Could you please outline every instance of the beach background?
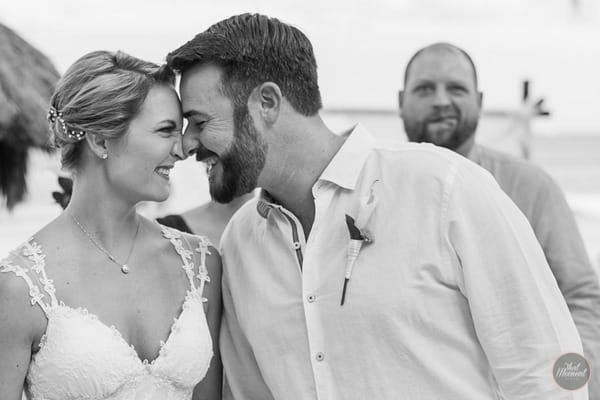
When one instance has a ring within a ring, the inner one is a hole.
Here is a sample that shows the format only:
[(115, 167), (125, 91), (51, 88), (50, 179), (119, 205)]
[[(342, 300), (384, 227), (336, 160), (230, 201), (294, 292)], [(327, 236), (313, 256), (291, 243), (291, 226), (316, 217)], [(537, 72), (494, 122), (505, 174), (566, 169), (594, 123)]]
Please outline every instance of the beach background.
[[(521, 107), (522, 80), (530, 80), (532, 98), (544, 97), (552, 116), (530, 120), (531, 160), (549, 172), (563, 189), (574, 212), (591, 259), (597, 267), (600, 262), (600, 123), (597, 116), (600, 81), (598, 70), (600, 63), (600, 9), (595, 0), (493, 0), (482, 2), (471, 0), (385, 0), (353, 1), (225, 0), (218, 2), (175, 0), (169, 2), (154, 0), (53, 0), (4, 1), (0, 2), (0, 22), (13, 29), (49, 57), (61, 73), (82, 54), (97, 49), (120, 50), (160, 63), (167, 53), (220, 19), (241, 12), (260, 12), (275, 16), (302, 29), (313, 42), (319, 67), (319, 79), (325, 107), (324, 117), (334, 130), (341, 131), (360, 121), (384, 143), (404, 141), (403, 127), (395, 111), (405, 63), (417, 49), (434, 41), (448, 41), (467, 49), (478, 68), (480, 88), (484, 93), (485, 114), (478, 132), (479, 141), (517, 155), (520, 142), (527, 133), (522, 126), (515, 126), (511, 113)], [(51, 197), (51, 192), (58, 189), (57, 177), (60, 173), (57, 156), (33, 152), (30, 162), (28, 198), (10, 213), (0, 207), (0, 258), (57, 215), (61, 210)], [(166, 203), (141, 205), (141, 211), (150, 216), (182, 211), (208, 200), (207, 184), (202, 166), (188, 159), (177, 166), (172, 176), (172, 196)]]

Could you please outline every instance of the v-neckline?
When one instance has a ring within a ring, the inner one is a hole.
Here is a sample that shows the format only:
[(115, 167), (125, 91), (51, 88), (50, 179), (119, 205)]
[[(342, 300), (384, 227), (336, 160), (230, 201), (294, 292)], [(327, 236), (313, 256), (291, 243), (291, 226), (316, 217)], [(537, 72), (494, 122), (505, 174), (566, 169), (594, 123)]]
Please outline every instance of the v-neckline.
[[(194, 288), (187, 291), (186, 295), (182, 303), (181, 308), (176, 317), (173, 318), (173, 322), (170, 326), (166, 339), (159, 341), (159, 349), (157, 354), (151, 361), (141, 358), (134, 344), (128, 342), (125, 338), (120, 330), (114, 325), (109, 325), (104, 322), (94, 313), (90, 312), (85, 307), (77, 307), (77, 308), (67, 305), (63, 302), (60, 302), (56, 307), (69, 310), (69, 311), (78, 313), (80, 316), (87, 317), (96, 322), (104, 328), (114, 333), (115, 335), (121, 343), (132, 351), (131, 354), (141, 366), (152, 366), (163, 357), (163, 349), (171, 340), (176, 330), (176, 325), (180, 322), (187, 307), (188, 302), (197, 295), (197, 289)], [(44, 347), (41, 347), (38, 353), (42, 351)]]
[[(178, 232), (163, 226), (160, 227), (164, 237), (173, 245), (176, 252), (184, 263), (183, 268), (192, 286), (188, 289), (181, 305), (181, 309), (173, 319), (173, 323), (170, 326), (166, 339), (159, 341), (159, 347), (158, 354), (150, 361), (141, 358), (135, 346), (127, 341), (120, 330), (113, 325), (108, 325), (99, 318), (97, 314), (90, 312), (84, 307), (75, 307), (69, 306), (55, 298), (50, 308), (54, 309), (58, 307), (76, 312), (80, 315), (89, 317), (93, 320), (97, 321), (100, 325), (113, 332), (120, 342), (132, 351), (131, 355), (134, 356), (138, 363), (143, 366), (153, 366), (161, 357), (163, 353), (163, 349), (170, 341), (177, 325), (185, 312), (187, 303), (193, 298), (198, 296), (202, 291), (202, 287), (197, 287), (193, 285), (192, 278), (194, 275), (193, 266), (190, 266), (188, 258), (191, 258), (191, 252), (182, 248), (180, 238)], [(51, 281), (45, 277), (45, 255), (41, 244), (34, 239), (34, 237), (31, 237), (24, 243), (31, 247), (31, 255), (24, 254), (27, 258), (38, 256), (38, 259), (33, 260), (36, 264), (35, 268), (44, 271), (45, 285), (50, 284), (53, 294), (55, 290)], [(38, 353), (44, 348), (41, 344)], [(44, 289), (48, 292), (48, 287)], [(46, 337), (45, 333), (42, 338)]]

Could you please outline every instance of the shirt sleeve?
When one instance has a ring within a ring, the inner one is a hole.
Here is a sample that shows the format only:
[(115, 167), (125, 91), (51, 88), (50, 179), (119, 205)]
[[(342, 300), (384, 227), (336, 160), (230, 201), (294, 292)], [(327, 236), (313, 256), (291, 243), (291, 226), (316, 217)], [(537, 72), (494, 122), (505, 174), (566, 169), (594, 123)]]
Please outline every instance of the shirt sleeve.
[(554, 380), (553, 367), (556, 360), (565, 353), (582, 353), (581, 342), (568, 309), (531, 227), (524, 216), (497, 184), (491, 175), (474, 164), (464, 160), (451, 173), (443, 204), (444, 225), (443, 240), (448, 250), (448, 260), (456, 275), (458, 286), (468, 301), (476, 334), (489, 361), (499, 393), (509, 399), (587, 399), (587, 385), (576, 391), (563, 390)]
[(224, 371), (224, 381), (223, 400), (251, 400), (258, 399), (265, 400), (274, 399), (263, 378), (251, 347), (239, 324), (230, 288), (229, 280), (233, 278), (228, 273), (226, 253), (223, 253), (223, 266), (222, 293), (224, 310), (222, 319), (220, 337), (220, 348)]
[[(543, 248), (546, 258), (569, 308), (582, 340), (584, 354), (592, 369), (595, 370), (600, 367), (600, 287), (597, 274), (589, 259), (574, 217), (561, 190), (551, 178), (546, 177), (538, 190), (535, 200), (535, 208), (531, 218), (531, 222), (536, 235)], [(592, 375), (589, 383), (591, 400), (600, 400), (600, 374), (596, 373)]]

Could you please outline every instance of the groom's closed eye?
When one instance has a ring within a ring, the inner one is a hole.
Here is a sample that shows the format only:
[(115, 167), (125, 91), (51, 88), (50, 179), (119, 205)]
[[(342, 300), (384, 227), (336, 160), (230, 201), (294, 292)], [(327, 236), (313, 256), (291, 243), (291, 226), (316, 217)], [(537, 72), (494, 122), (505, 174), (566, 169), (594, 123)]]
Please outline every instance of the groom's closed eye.
[(196, 129), (200, 130), (200, 131), (204, 129), (205, 126), (208, 121), (201, 121), (199, 122), (194, 122), (193, 125)]
[(205, 127), (205, 126), (208, 121), (207, 119), (200, 119), (196, 117), (192, 117), (190, 118), (186, 118), (187, 123), (186, 125), (186, 129), (192, 129), (198, 131), (202, 131)]

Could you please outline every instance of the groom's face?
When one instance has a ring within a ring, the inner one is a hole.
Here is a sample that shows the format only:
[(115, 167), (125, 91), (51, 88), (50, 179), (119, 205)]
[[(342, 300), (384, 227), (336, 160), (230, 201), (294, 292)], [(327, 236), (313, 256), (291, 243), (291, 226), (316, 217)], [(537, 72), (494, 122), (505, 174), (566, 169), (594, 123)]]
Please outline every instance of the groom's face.
[(241, 195), (250, 192), (256, 187), (259, 176), (264, 166), (267, 147), (255, 126), (246, 106), (236, 107), (228, 97), (223, 94), (220, 68), (213, 65), (200, 65), (183, 73), (180, 86), (183, 115), (189, 121), (183, 137), (183, 147), (186, 155), (196, 154), (196, 160), (207, 163), (211, 198), (218, 202), (226, 203)]

